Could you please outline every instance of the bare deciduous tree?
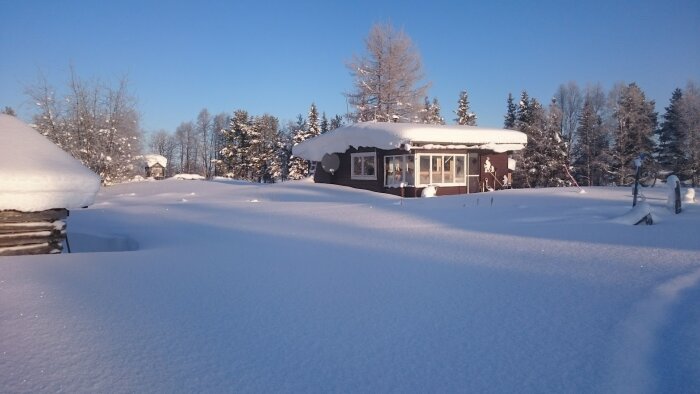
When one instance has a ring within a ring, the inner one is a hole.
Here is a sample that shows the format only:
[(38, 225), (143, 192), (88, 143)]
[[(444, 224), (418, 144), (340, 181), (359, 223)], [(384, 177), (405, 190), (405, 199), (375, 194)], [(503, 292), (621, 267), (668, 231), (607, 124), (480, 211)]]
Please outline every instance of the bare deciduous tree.
[(372, 120), (386, 122), (392, 121), (405, 122), (412, 122), (421, 109), (420, 101), (426, 95), (429, 84), (421, 82), (424, 77), (420, 55), (409, 37), (401, 30), (397, 31), (389, 24), (375, 24), (365, 40), (366, 52), (363, 56), (354, 56), (347, 66), (354, 79), (354, 90), (346, 95), (350, 104), (355, 105), (355, 112), (349, 115), (353, 121), (368, 121)]

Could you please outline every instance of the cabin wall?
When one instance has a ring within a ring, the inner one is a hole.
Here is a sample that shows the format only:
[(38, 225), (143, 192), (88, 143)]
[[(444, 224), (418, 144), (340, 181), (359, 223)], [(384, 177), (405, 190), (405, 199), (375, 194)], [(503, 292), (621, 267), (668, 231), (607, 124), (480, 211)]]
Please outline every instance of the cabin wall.
[[(357, 149), (352, 148), (344, 153), (339, 153), (340, 164), (338, 169), (333, 175), (323, 170), (319, 164), (313, 178), (316, 183), (328, 183), (390, 194), (407, 197), (420, 197), (424, 187), (389, 188), (384, 186), (384, 157), (388, 155), (400, 155), (410, 153), (403, 150), (397, 149), (388, 151), (379, 149), (361, 147)], [(480, 166), (479, 191), (486, 190), (486, 180), (491, 188), (495, 185), (497, 190), (502, 188), (502, 179), (509, 171), (507, 165), (509, 156), (505, 153), (497, 153), (485, 151), (474, 151), (447, 149), (426, 150), (411, 150), (410, 154), (425, 153), (450, 154), (479, 153)], [(351, 179), (351, 154), (358, 152), (376, 152), (376, 168), (377, 180), (361, 180)], [(467, 185), (437, 187), (437, 195), (454, 195), (467, 193)], [(485, 166), (487, 158), (495, 170), (495, 176), (499, 181), (494, 183), (494, 176), (485, 172)]]

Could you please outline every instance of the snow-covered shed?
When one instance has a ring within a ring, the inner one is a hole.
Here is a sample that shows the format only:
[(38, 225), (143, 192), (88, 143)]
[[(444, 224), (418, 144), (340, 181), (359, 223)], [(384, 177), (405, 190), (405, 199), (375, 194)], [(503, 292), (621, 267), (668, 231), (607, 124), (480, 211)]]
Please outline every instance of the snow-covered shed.
[(0, 114), (0, 256), (26, 254), (57, 253), (61, 252), (66, 230), (65, 219), (68, 215), (68, 210), (83, 207), (92, 203), (100, 186), (100, 178), (82, 164), (25, 123), (13, 116)]
[(406, 196), (420, 196), (423, 189), (429, 186), (436, 186), (438, 195), (469, 193), (509, 187), (514, 161), (508, 157), (513, 152), (523, 149), (528, 141), (526, 135), (520, 131), (469, 126), (365, 122), (342, 127), (297, 144), (293, 148), (293, 155), (310, 161), (321, 162), (314, 174), (314, 182), (335, 184)]
[(156, 154), (148, 154), (143, 156), (144, 160), (145, 168), (145, 172), (147, 177), (152, 177), (156, 179), (162, 179), (166, 176), (167, 160), (164, 156)]

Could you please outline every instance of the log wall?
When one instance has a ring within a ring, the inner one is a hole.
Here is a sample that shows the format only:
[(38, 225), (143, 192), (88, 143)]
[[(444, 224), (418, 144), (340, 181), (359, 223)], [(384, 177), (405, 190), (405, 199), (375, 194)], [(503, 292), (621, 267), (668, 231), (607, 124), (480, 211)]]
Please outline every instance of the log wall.
[(8, 256), (57, 253), (61, 253), (63, 243), (66, 238), (66, 225), (65, 220), (68, 215), (68, 209), (52, 209), (39, 212), (23, 212), (11, 210), (0, 211), (0, 256)]

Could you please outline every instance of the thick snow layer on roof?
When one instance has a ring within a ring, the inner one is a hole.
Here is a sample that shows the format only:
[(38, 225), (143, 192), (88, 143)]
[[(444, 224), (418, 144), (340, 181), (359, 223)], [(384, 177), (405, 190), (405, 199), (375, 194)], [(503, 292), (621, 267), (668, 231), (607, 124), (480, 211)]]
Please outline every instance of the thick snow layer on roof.
[(143, 156), (144, 162), (146, 166), (151, 167), (156, 164), (159, 164), (164, 167), (167, 167), (167, 160), (164, 156), (156, 154), (148, 154)]
[(86, 206), (92, 203), (100, 186), (100, 178), (72, 157), (22, 121), (12, 116), (0, 114), (0, 210), (16, 210), (29, 212), (57, 208), (66, 208), (71, 209)]
[(325, 153), (344, 153), (349, 147), (374, 147), (387, 150), (401, 148), (408, 149), (417, 143), (428, 145), (433, 148), (486, 149), (496, 152), (516, 151), (522, 149), (527, 142), (527, 138), (524, 133), (511, 130), (453, 125), (437, 125), (365, 122), (354, 124), (336, 129), (327, 133), (301, 143), (293, 147), (293, 155), (309, 160), (320, 161)]

